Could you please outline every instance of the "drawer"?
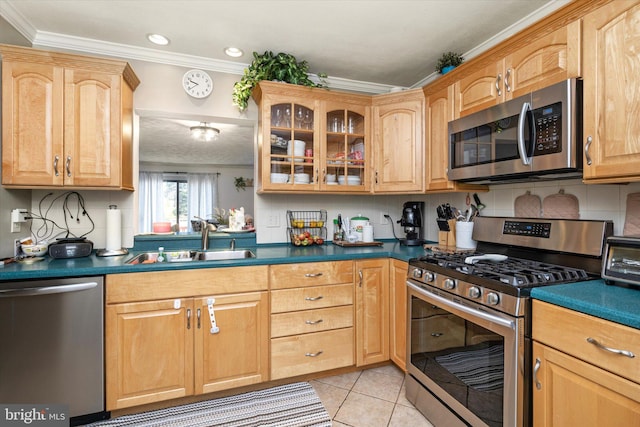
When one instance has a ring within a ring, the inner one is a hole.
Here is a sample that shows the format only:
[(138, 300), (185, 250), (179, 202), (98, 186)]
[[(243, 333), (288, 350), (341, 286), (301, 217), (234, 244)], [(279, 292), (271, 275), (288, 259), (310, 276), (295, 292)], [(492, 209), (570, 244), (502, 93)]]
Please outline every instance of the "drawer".
[(342, 329), (280, 338), (271, 339), (271, 380), (285, 378), (347, 366), (352, 366), (354, 362), (354, 337), (353, 328)]
[(353, 327), (353, 305), (345, 305), (347, 306), (334, 307), (315, 310), (309, 310), (275, 314), (271, 315), (271, 338), (286, 336), (317, 332), (334, 329)]
[(349, 305), (353, 304), (353, 284), (332, 285), (304, 288), (286, 289), (271, 291), (271, 313), (277, 313), (304, 310), (316, 309), (344, 305)]
[(354, 281), (353, 276), (353, 261), (337, 261), (335, 262), (326, 262), (306, 263), (279, 265), (273, 265), (269, 267), (269, 281), (271, 289), (281, 289), (344, 283), (351, 283)]
[[(629, 327), (540, 301), (533, 300), (532, 335), (533, 339), (597, 366), (638, 383), (640, 382), (640, 330)], [(586, 340), (592, 338), (604, 346), (611, 348), (629, 351), (635, 354), (634, 358), (621, 355), (602, 349)]]

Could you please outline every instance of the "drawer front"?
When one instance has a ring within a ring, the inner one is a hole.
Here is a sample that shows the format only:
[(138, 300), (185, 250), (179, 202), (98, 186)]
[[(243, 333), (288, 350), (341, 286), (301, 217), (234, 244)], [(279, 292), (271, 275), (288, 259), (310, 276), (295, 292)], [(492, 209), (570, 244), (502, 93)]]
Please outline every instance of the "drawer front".
[(282, 289), (331, 284), (348, 283), (353, 283), (353, 261), (337, 261), (333, 262), (301, 263), (299, 264), (274, 265), (269, 267), (269, 281), (271, 289)]
[(303, 288), (277, 290), (271, 291), (271, 313), (277, 313), (304, 310), (316, 309), (344, 305), (351, 305), (353, 302), (353, 284), (349, 284), (333, 285)]
[(354, 339), (353, 328), (346, 328), (337, 330), (280, 338), (271, 339), (271, 380), (285, 378), (347, 366), (352, 366), (354, 362)]
[[(636, 329), (536, 300), (533, 300), (532, 334), (533, 339), (609, 371), (629, 379), (640, 384), (640, 330)], [(611, 352), (601, 348), (594, 344), (587, 341), (588, 337), (607, 347), (631, 352), (636, 355), (633, 358)]]
[(328, 330), (353, 327), (353, 305), (346, 306), (335, 307), (316, 310), (309, 310), (285, 313), (275, 314), (271, 316), (271, 338), (325, 331)]

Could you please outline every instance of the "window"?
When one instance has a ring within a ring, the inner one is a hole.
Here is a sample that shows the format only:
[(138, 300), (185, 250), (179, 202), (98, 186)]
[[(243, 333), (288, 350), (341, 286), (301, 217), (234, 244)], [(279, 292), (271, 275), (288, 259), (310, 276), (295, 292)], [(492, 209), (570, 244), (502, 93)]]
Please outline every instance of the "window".
[(163, 202), (165, 219), (173, 224), (179, 224), (178, 230), (182, 232), (188, 231), (189, 227), (188, 208), (188, 184), (185, 176), (183, 179), (163, 179)]

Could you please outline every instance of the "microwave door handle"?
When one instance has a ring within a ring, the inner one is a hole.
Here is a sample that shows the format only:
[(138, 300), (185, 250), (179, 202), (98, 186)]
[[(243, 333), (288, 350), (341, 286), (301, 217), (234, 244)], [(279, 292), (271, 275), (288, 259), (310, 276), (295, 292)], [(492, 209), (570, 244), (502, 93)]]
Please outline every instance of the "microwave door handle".
[(523, 165), (531, 165), (531, 157), (529, 157), (526, 149), (524, 133), (525, 133), (525, 123), (527, 114), (530, 110), (531, 106), (529, 102), (523, 103), (518, 122), (518, 149), (521, 161), (522, 161)]

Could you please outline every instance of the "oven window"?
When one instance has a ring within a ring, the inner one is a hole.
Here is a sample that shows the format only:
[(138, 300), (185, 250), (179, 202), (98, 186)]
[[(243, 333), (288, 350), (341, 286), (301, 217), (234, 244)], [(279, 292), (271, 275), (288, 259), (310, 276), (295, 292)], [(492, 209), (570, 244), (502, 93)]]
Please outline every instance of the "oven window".
[(411, 303), (410, 363), (437, 384), (455, 399), (490, 426), (503, 426), (504, 342), (503, 337), (436, 306), (412, 296)]

